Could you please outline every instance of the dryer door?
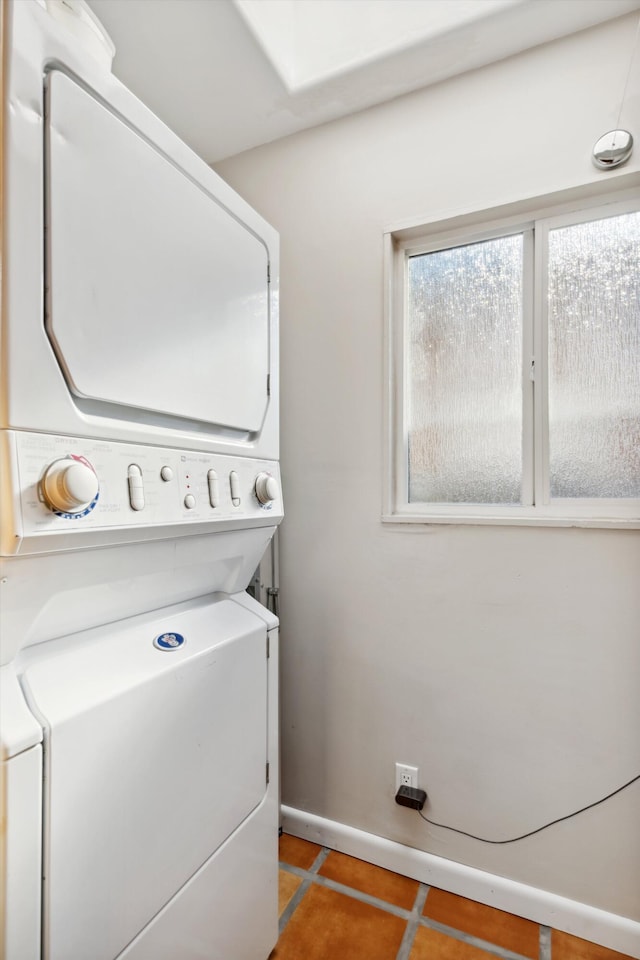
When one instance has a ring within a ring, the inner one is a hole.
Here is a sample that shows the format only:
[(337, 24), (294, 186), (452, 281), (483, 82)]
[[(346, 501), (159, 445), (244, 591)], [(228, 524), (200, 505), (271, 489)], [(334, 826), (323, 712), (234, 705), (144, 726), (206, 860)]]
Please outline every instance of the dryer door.
[(245, 437), (259, 432), (267, 409), (270, 354), (269, 331), (268, 252), (264, 242), (214, 199), (210, 193), (122, 119), (67, 75), (55, 69), (48, 75), (47, 132), (47, 332), (75, 401), (89, 412), (172, 425), (198, 422)]
[[(48, 960), (113, 960), (262, 801), (266, 791), (267, 717), (266, 626), (253, 615), (227, 599), (215, 603), (189, 602), (162, 616), (145, 616), (42, 645), (24, 674), (23, 685), (33, 707), (43, 719), (46, 735), (44, 938)], [(180, 633), (185, 645), (173, 649), (170, 638), (154, 647), (154, 637)]]

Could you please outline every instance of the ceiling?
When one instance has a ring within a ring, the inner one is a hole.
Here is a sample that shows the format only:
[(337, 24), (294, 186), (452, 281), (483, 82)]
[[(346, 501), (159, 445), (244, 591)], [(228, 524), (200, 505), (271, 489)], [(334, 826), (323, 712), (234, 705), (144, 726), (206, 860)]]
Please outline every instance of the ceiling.
[(87, 0), (116, 45), (113, 72), (204, 159), (213, 162), (292, 133), (332, 120), (640, 8), (640, 0), (361, 0)]

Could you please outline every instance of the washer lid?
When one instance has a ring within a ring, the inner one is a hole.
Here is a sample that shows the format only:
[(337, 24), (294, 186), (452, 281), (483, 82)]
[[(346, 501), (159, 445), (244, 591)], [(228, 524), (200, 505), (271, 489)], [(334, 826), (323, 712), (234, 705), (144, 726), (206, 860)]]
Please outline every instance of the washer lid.
[[(229, 599), (216, 602), (193, 601), (154, 615), (143, 616), (35, 647), (23, 675), (23, 687), (45, 726), (48, 762), (45, 791), (45, 953), (50, 960), (113, 960), (263, 799), (266, 789), (267, 731), (267, 686), (266, 625)], [(161, 635), (165, 645), (153, 645)]]
[(55, 69), (48, 76), (47, 135), (47, 331), (71, 391), (81, 399), (180, 418), (251, 434), (260, 431), (268, 404), (269, 344), (268, 252), (265, 244), (167, 156), (65, 74)]

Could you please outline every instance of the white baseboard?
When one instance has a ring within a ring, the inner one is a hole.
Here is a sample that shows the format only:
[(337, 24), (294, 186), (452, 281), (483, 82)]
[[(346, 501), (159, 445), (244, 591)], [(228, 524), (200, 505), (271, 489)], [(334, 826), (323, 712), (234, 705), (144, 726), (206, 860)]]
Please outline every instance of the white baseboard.
[(312, 841), (439, 888), (526, 918), (596, 943), (640, 960), (640, 922), (635, 921), (522, 883), (492, 874), (311, 814), (282, 805), (282, 828), (287, 833)]

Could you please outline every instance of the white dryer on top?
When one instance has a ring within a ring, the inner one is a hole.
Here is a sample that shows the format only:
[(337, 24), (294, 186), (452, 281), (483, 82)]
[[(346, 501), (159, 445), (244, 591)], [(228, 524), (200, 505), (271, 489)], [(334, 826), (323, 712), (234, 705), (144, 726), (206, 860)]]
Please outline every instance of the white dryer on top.
[(277, 323), (278, 238), (276, 232), (113, 76), (107, 67), (69, 31), (66, 20), (51, 17), (43, 0), (11, 3), (9, 54), (7, 58), (3, 214), (3, 337), (8, 378), (3, 378), (2, 429), (173, 446), (274, 460), (278, 458)]

